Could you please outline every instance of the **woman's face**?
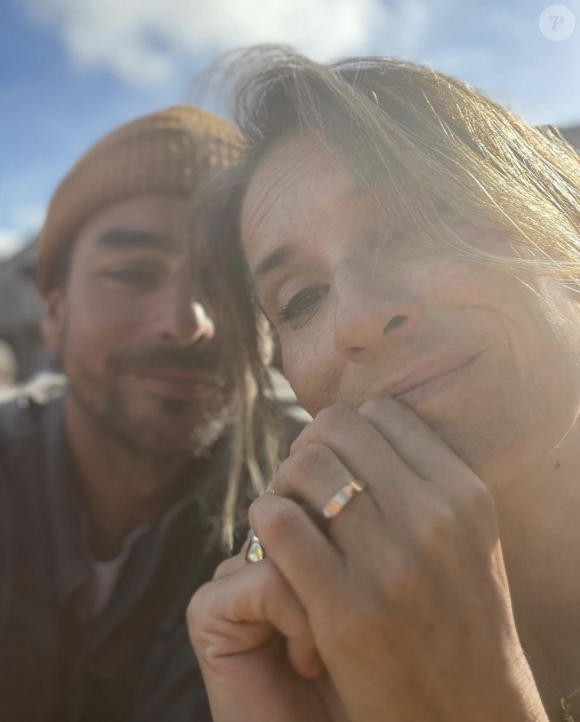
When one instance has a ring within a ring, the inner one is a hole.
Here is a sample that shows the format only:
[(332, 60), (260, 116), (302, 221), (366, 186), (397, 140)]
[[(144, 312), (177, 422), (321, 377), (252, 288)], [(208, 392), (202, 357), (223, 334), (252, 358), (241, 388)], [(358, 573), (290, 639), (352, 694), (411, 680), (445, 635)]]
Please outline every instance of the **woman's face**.
[[(580, 307), (569, 292), (550, 280), (535, 280), (533, 289), (511, 275), (423, 250), (388, 221), (402, 209), (377, 209), (370, 198), (363, 196), (346, 168), (336, 162), (322, 145), (295, 135), (276, 145), (260, 163), (249, 185), (242, 208), (243, 243), (259, 302), (278, 331), (285, 372), (302, 405), (313, 415), (336, 401), (357, 407), (372, 396), (387, 392), (411, 406), (490, 485), (503, 483), (549, 452), (565, 435), (578, 415), (580, 392)], [(477, 233), (463, 227), (457, 233)]]

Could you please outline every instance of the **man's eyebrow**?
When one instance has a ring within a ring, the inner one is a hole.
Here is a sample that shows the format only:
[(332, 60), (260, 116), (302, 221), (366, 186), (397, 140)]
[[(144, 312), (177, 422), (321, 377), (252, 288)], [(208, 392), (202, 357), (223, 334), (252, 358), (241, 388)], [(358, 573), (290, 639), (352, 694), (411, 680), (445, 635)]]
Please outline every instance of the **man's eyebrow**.
[(265, 275), (282, 266), (298, 254), (299, 246), (296, 242), (289, 242), (280, 246), (262, 259), (257, 265), (255, 270), (252, 275), (252, 282), (255, 286)]
[(178, 247), (176, 241), (171, 237), (157, 233), (140, 230), (131, 230), (119, 228), (113, 228), (108, 230), (99, 237), (98, 241), (98, 245), (109, 248), (122, 250), (127, 249), (150, 249), (168, 252), (175, 250)]

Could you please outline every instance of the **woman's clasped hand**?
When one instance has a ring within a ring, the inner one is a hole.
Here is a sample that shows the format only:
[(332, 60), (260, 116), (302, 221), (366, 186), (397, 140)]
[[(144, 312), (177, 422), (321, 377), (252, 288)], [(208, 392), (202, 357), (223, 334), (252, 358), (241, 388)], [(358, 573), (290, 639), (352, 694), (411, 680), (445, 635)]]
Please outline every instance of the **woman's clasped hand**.
[[(414, 722), (418, 720), (488, 722), (546, 719), (515, 629), (492, 496), (480, 480), (409, 407), (386, 395), (367, 401), (358, 410), (339, 403), (321, 410), (296, 440), (271, 484), (272, 493), (263, 494), (250, 507), (250, 523), (266, 552), (265, 560), (248, 564), (244, 551), (220, 565), (213, 580), (193, 596), (188, 615), (191, 639), (201, 665), (216, 722), (331, 722)], [(333, 519), (324, 519), (323, 507), (354, 479), (364, 483), (364, 490), (352, 496)]]

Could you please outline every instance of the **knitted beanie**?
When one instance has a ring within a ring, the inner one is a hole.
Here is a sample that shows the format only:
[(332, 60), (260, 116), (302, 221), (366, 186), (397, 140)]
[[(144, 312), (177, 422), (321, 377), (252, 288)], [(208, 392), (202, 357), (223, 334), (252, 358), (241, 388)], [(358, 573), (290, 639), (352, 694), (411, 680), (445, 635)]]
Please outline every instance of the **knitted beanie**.
[(37, 286), (41, 295), (45, 296), (59, 282), (55, 271), (55, 260), (70, 249), (75, 236), (91, 215), (112, 203), (146, 194), (188, 195), (208, 171), (227, 165), (238, 156), (242, 144), (240, 134), (225, 120), (192, 105), (180, 105), (167, 108), (138, 118), (116, 129), (92, 146), (77, 162), (58, 186), (50, 202), (44, 226), (38, 242)]

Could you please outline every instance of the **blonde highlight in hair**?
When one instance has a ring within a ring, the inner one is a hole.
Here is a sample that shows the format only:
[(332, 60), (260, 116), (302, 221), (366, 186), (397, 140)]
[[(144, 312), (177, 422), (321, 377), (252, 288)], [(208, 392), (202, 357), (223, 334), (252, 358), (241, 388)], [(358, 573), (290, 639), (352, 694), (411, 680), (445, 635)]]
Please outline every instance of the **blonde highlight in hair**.
[[(261, 315), (255, 302), (249, 301), (251, 289), (241, 246), (240, 211), (246, 189), (258, 164), (269, 150), (289, 136), (315, 138), (349, 169), (362, 191), (374, 200), (391, 224), (400, 225), (414, 242), (432, 251), (513, 274), (525, 282), (527, 276), (552, 276), (575, 289), (580, 279), (580, 157), (554, 128), (534, 128), (468, 84), (424, 66), (394, 58), (353, 58), (328, 65), (318, 64), (282, 46), (258, 46), (224, 56), (206, 76), (219, 87), (233, 85), (230, 108), (246, 141), (238, 163), (214, 177), (200, 206), (204, 226), (200, 231), (214, 255), (222, 290), (230, 297), (230, 319), (240, 342), (250, 343)], [(263, 394), (263, 378), (253, 362), (250, 366), (258, 395)], [(464, 224), (483, 232), (475, 236), (456, 231)], [(254, 360), (258, 357), (255, 347), (249, 354)], [(227, 508), (234, 504), (231, 490)]]
[(272, 356), (272, 339), (266, 319), (258, 312), (246, 287), (246, 271), (244, 259), (239, 253), (229, 253), (227, 247), (212, 240), (226, 233), (232, 235), (236, 232), (226, 225), (235, 220), (236, 214), (227, 209), (236, 198), (216, 193), (214, 186), (222, 182), (222, 175), (216, 175), (209, 178), (194, 194), (190, 211), (190, 240), (196, 244), (195, 266), (191, 269), (200, 293), (205, 289), (205, 302), (219, 323), (224, 374), (232, 388), (229, 462), (226, 487), (222, 490), (223, 496), (218, 526), (223, 549), (231, 551), (242, 527), (247, 525), (247, 505), (263, 491), (286, 450), (282, 418), (276, 400), (267, 366)]
[[(464, 260), (482, 263), (513, 273), (540, 273), (575, 278), (580, 270), (580, 160), (574, 149), (552, 128), (534, 128), (466, 83), (424, 66), (394, 58), (353, 58), (328, 65), (318, 64), (282, 46), (260, 46), (226, 55), (210, 72), (222, 82), (234, 84), (231, 108), (248, 144), (241, 160), (250, 169), (276, 143), (290, 133), (314, 135), (348, 168), (380, 206), (404, 220), (417, 241)], [(503, 239), (503, 252), (473, 246), (454, 233), (449, 218), (459, 218)]]

